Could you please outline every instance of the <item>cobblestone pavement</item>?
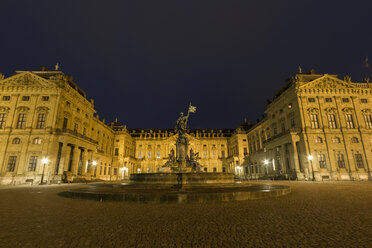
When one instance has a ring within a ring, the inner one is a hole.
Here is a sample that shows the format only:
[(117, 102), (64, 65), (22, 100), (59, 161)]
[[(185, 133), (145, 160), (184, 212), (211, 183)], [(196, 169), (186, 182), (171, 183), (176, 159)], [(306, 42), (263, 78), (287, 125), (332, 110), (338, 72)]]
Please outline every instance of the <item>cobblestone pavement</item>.
[(100, 202), (59, 197), (56, 193), (73, 188), (84, 187), (84, 185), (41, 186), (25, 187), (0, 187), (0, 247), (202, 247), (372, 247), (372, 182), (347, 182), (323, 183), (301, 182), (275, 182), (275, 184), (283, 184), (292, 186), (292, 194), (277, 198), (232, 202), (197, 204), (151, 204), (108, 202)]

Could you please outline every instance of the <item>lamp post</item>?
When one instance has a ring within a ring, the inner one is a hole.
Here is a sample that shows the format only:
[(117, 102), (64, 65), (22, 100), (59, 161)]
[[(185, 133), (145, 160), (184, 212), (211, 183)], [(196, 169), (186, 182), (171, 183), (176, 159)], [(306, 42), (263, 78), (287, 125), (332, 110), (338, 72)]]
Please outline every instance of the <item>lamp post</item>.
[(41, 184), (42, 186), (44, 177), (45, 166), (48, 162), (49, 161), (48, 158), (44, 157), (42, 160), (43, 165), (43, 169), (41, 179), (40, 185)]
[(312, 162), (313, 158), (313, 156), (311, 155), (309, 155), (308, 158), (310, 161), (311, 168), (312, 172), (312, 181), (316, 180), (315, 179), (315, 176)]

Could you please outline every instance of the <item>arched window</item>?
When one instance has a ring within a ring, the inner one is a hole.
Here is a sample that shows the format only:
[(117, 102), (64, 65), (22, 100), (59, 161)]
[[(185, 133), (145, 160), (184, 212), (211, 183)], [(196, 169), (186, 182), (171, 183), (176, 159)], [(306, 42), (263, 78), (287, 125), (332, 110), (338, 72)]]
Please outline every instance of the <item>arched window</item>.
[(354, 143), (359, 143), (359, 141), (357, 137), (352, 137), (351, 142)]
[(33, 140), (33, 144), (41, 144), (42, 140), (43, 139), (36, 137), (38, 138), (34, 138)]
[(21, 142), (20, 138), (16, 137), (18, 138), (14, 138), (12, 141), (12, 144), (20, 144)]

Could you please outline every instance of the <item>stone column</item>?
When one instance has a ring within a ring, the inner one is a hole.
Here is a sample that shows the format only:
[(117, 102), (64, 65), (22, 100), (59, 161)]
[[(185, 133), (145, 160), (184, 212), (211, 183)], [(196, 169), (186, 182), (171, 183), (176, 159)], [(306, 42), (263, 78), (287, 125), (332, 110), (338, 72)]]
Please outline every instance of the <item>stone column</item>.
[(67, 144), (63, 150), (61, 160), (63, 157), (63, 161), (61, 161), (61, 166), (59, 167), (61, 167), (63, 171), (69, 171), (69, 163), (70, 159), (71, 149), (73, 149), (71, 145), (69, 144)]
[(73, 176), (77, 176), (77, 172), (79, 159), (80, 153), (80, 149), (78, 149), (78, 148), (74, 146), (75, 147), (71, 147), (71, 148), (73, 151), (73, 156), (71, 166), (71, 171)]

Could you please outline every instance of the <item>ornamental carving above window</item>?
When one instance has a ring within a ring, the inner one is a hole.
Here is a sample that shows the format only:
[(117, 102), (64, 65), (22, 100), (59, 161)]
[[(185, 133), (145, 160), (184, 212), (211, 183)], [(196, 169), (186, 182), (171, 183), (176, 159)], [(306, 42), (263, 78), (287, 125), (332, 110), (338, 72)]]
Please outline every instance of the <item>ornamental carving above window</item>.
[(308, 108), (307, 111), (309, 114), (316, 114), (320, 111), (316, 108)]

